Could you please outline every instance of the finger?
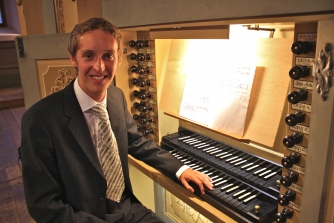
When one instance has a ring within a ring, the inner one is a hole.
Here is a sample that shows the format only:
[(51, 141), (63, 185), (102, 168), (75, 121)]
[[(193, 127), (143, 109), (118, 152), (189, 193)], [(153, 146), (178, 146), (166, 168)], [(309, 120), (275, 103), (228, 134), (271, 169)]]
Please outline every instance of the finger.
[(197, 183), (198, 187), (199, 186), (201, 193), (201, 194), (205, 194), (204, 186), (202, 182)]
[(204, 179), (206, 181), (208, 180), (204, 178), (205, 179), (196, 178), (191, 181), (196, 184), (198, 186), (201, 193), (201, 194), (205, 194), (204, 185), (203, 183)]
[(212, 184), (212, 180), (211, 179), (207, 179), (203, 182), (205, 186), (206, 187), (210, 190), (213, 190), (214, 185)]
[(212, 182), (212, 180), (209, 176), (205, 174), (206, 179), (210, 180), (208, 181), (211, 182)]
[(181, 180), (182, 183), (185, 188), (191, 192), (194, 193), (194, 189), (190, 186), (186, 180)]

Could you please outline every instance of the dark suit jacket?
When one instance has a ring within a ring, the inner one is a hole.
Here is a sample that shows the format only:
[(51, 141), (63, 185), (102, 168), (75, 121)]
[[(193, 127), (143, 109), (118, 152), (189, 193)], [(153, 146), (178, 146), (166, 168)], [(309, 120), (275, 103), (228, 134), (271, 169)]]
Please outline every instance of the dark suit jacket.
[[(74, 92), (73, 81), (66, 88), (39, 101), (26, 111), (22, 119), (22, 134), (21, 151), (24, 189), (28, 209), (31, 216), (38, 222), (105, 222), (106, 216), (106, 182), (84, 117)], [(175, 179), (175, 173), (182, 166), (181, 162), (172, 157), (168, 152), (162, 150), (152, 141), (147, 140), (137, 132), (137, 125), (129, 113), (122, 91), (112, 85), (107, 92), (107, 107), (113, 131), (117, 140), (127, 190), (133, 195), (129, 176), (128, 159), (128, 153), (154, 167), (172, 179)]]

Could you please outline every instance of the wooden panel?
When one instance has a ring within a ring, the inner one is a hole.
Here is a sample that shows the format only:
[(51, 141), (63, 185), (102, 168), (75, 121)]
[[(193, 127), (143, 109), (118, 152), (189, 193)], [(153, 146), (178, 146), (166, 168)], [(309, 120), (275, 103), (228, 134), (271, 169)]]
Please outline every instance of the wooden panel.
[[(204, 223), (212, 223), (212, 221), (211, 221), (206, 218), (201, 214), (195, 210), (189, 205), (178, 198), (168, 191), (167, 190), (165, 194), (166, 206), (166, 214), (170, 217), (176, 222), (180, 222), (195, 223), (199, 222)], [(236, 223), (233, 219), (229, 219), (229, 223)]]
[(152, 39), (227, 39), (229, 35), (229, 26), (219, 26), (219, 28), (213, 29), (212, 30), (209, 26), (207, 29), (200, 29), (197, 27), (194, 29), (189, 30), (189, 29), (184, 30), (180, 29), (175, 30), (152, 30), (150, 31), (150, 35)]
[(82, 0), (78, 1), (75, 2), (77, 2), (78, 16), (78, 23), (86, 21), (88, 19), (95, 17), (102, 17), (101, 6), (101, 1), (99, 0)]
[(44, 35), (28, 36), (24, 36), (20, 37), (22, 40), (24, 47), (24, 57), (18, 59), (19, 64), (21, 81), (24, 94), (25, 105), (27, 109), (28, 108), (37, 101), (41, 99), (37, 70), (36, 65), (36, 60), (45, 60), (68, 59), (69, 55), (67, 49), (69, 35), (67, 32), (66, 34)]
[(36, 60), (36, 67), (38, 75), (40, 93), (42, 98), (58, 91), (62, 89), (74, 79), (77, 75), (77, 71), (72, 65), (69, 59), (59, 59), (57, 60)]
[[(247, 22), (239, 20), (246, 18), (259, 21), (259, 18), (268, 18), (266, 22), (278, 22), (287, 21), (285, 17), (292, 16), (312, 14), (324, 11), (333, 13), (334, 5), (331, 0), (323, 0), (313, 1), (295, 0), (282, 2), (280, 1), (254, 0), (250, 3), (246, 0), (231, 1), (225, 0), (196, 1), (196, 5), (193, 0), (182, 0), (156, 1), (148, 0), (144, 1), (122, 0), (101, 0), (102, 10), (103, 17), (108, 19), (120, 27), (124, 27), (145, 26), (154, 24), (163, 25), (175, 23), (178, 27), (187, 22), (189, 26), (195, 26), (195, 24), (202, 21), (206, 22), (225, 21), (225, 24), (242, 24)], [(306, 17), (299, 21), (306, 21)], [(149, 7), (142, 7), (145, 5), (149, 5)], [(289, 18), (289, 21), (296, 21)], [(125, 10), (127, 13), (123, 14)]]
[[(288, 73), (291, 67), (291, 49), (292, 39), (262, 39), (247, 43), (254, 45), (256, 50), (255, 55), (249, 55), (249, 57), (257, 57), (257, 65), (246, 119), (244, 137), (239, 137), (214, 129), (222, 134), (236, 138), (238, 140), (245, 141), (249, 140), (267, 146), (272, 147), (274, 143), (283, 111), (290, 79)], [(166, 113), (176, 117), (178, 115), (184, 87), (186, 79), (186, 75), (182, 71), (184, 61), (183, 60), (187, 45), (187, 40), (173, 40), (169, 57), (160, 106)], [(236, 49), (242, 49), (239, 41), (225, 40), (224, 44), (234, 45)], [(222, 56), (229, 55), (236, 53), (241, 53), (246, 54), (250, 52), (235, 51), (237, 52), (221, 52)], [(200, 66), (208, 66), (210, 65), (204, 64)], [(206, 57), (211, 55), (202, 55)], [(202, 79), (205, 80), (204, 74)], [(207, 49), (213, 51), (214, 49)]]
[[(309, 138), (306, 162), (304, 184), (303, 191), (302, 208), (300, 214), (300, 222), (333, 222), (333, 206), (329, 206), (333, 203), (333, 194), (332, 176), (334, 154), (333, 151), (334, 144), (333, 140), (334, 130), (333, 126), (334, 122), (333, 118), (334, 116), (334, 90), (332, 85), (329, 91), (327, 99), (323, 101), (319, 93), (317, 93), (316, 84), (313, 85), (312, 102), (312, 108), (310, 124)], [(316, 59), (318, 59), (318, 55), (327, 42), (334, 46), (334, 20), (318, 21), (316, 51)], [(331, 52), (332, 56), (334, 52), (332, 48)], [(325, 219), (332, 219), (329, 221), (325, 221)]]
[(45, 34), (44, 23), (43, 10), (42, 1), (40, 0), (34, 0), (30, 1), (24, 1), (22, 7), (23, 5), (23, 12), (25, 20), (27, 35)]

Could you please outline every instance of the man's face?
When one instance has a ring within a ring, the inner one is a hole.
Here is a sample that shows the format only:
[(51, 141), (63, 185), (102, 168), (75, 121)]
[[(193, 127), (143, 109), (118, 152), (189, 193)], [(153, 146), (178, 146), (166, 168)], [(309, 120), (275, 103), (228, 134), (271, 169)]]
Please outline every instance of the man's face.
[(106, 90), (110, 85), (115, 75), (117, 69), (121, 61), (118, 57), (118, 51), (117, 53), (118, 46), (117, 42), (114, 37), (110, 34), (104, 31), (100, 30), (94, 30), (83, 34), (80, 38), (79, 46), (75, 58), (70, 54), (70, 59), (74, 67), (77, 67), (78, 73), (78, 77), (79, 84), (83, 91), (89, 96), (96, 101), (99, 102), (105, 97)]

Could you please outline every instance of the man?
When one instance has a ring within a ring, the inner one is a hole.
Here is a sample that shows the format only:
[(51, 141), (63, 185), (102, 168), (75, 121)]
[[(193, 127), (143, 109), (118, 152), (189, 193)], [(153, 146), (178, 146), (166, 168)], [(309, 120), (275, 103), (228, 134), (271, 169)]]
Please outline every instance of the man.
[[(211, 179), (207, 176), (184, 166), (180, 162), (167, 152), (162, 150), (152, 141), (146, 139), (138, 133), (136, 124), (127, 110), (127, 106), (122, 91), (114, 86), (110, 86), (117, 69), (121, 62), (121, 34), (112, 24), (101, 18), (94, 18), (76, 26), (71, 33), (68, 47), (71, 62), (77, 70), (77, 78), (64, 89), (41, 100), (27, 110), (22, 119), (22, 139), (21, 150), (24, 188), (27, 205), (30, 215), (38, 222), (162, 222), (153, 212), (142, 205), (133, 195), (129, 175), (127, 155), (130, 154), (159, 170), (172, 179), (178, 178), (187, 189), (193, 192), (193, 188), (187, 182), (192, 181), (198, 185), (203, 194), (205, 187), (212, 189)], [(100, 131), (100, 125), (110, 123), (112, 131), (109, 138), (104, 136), (107, 130)], [(113, 149), (113, 161), (106, 165), (104, 155)], [(103, 119), (93, 109), (97, 106), (102, 107), (102, 114), (110, 119)], [(111, 174), (113, 178), (109, 180), (110, 171), (115, 171), (119, 170), (118, 174)], [(108, 143), (102, 144), (102, 138), (108, 138)], [(112, 190), (116, 183), (122, 185)], [(111, 166), (118, 163), (118, 167)]]

